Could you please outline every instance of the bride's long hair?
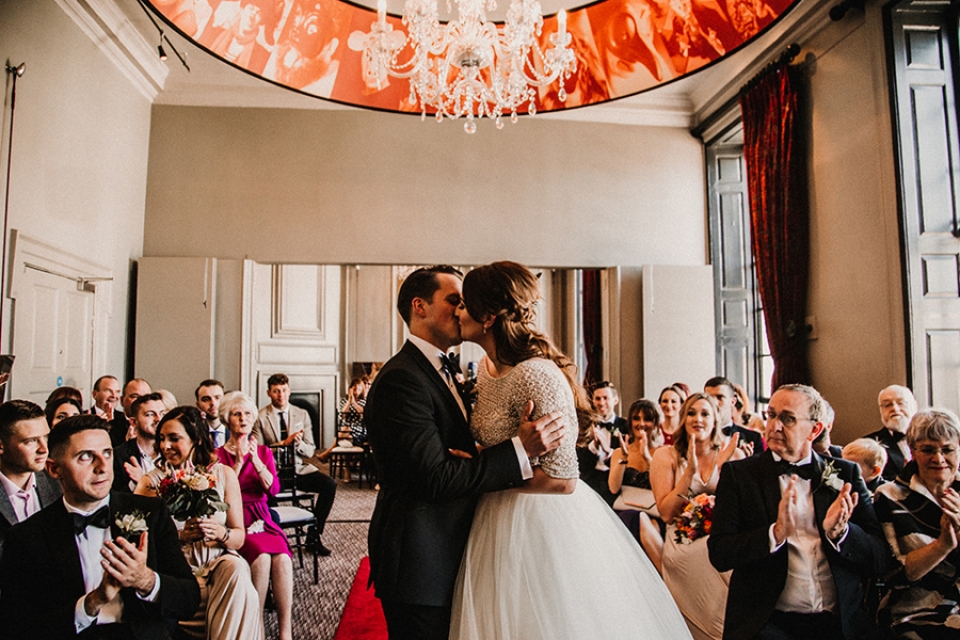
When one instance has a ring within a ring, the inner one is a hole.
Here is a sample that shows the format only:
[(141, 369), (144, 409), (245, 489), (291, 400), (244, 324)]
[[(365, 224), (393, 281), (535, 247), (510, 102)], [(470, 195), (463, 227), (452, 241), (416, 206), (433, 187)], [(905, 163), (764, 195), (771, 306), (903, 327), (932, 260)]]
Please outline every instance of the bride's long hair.
[(482, 322), (492, 316), (494, 320), (492, 327), (496, 358), (503, 363), (512, 367), (528, 359), (539, 357), (551, 360), (560, 368), (572, 389), (581, 430), (595, 419), (591, 404), (583, 387), (578, 381), (576, 365), (544, 334), (535, 327), (536, 313), (535, 306), (540, 299), (539, 279), (529, 269), (518, 263), (507, 261), (500, 261), (468, 271), (463, 281), (463, 300), (467, 311), (473, 319)]

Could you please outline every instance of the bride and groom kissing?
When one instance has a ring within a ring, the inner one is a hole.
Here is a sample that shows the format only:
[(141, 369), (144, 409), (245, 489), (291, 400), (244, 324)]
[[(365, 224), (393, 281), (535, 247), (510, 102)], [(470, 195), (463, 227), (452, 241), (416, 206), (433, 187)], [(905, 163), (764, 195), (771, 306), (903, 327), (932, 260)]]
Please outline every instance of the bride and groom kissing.
[[(537, 276), (518, 263), (498, 262), (462, 274), (448, 265), (414, 270), (399, 288), (397, 307), (411, 337), (378, 374), (368, 396), (365, 418), (381, 486), (368, 533), (371, 579), (384, 611), (391, 640), (538, 638), (633, 637), (640, 628), (652, 637), (689, 638), (687, 628), (655, 569), (607, 505), (579, 480), (575, 452), (579, 416), (590, 416), (589, 403), (577, 380), (573, 363), (536, 329), (534, 305), (540, 297)], [(479, 344), (487, 355), (480, 364), (475, 408), (461, 396), (445, 353), (465, 340)], [(620, 616), (596, 616), (609, 608), (612, 584), (617, 601), (629, 604)]]

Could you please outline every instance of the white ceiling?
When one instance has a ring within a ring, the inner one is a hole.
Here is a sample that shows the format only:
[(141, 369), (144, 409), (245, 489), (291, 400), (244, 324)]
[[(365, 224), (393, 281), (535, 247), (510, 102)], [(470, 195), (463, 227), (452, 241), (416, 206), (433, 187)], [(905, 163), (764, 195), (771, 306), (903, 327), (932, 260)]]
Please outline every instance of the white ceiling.
[[(233, 67), (200, 49), (175, 32), (164, 32), (188, 62), (190, 72), (183, 68), (171, 51), (164, 70), (156, 65), (158, 33), (137, 0), (57, 0), (79, 22), (86, 22), (86, 31), (102, 29), (106, 32), (92, 37), (102, 47), (118, 49), (128, 57), (127, 63), (149, 78), (153, 103), (171, 105), (315, 109), (357, 109), (286, 90)], [(836, 0), (800, 0), (799, 4), (774, 27), (741, 49), (707, 68), (673, 82), (638, 95), (603, 104), (552, 114), (542, 114), (535, 117), (642, 125), (689, 127), (696, 124), (734, 95), (741, 86), (792, 42), (803, 41), (824, 24), (827, 12)], [(572, 3), (560, 0), (541, 0), (545, 15)], [(401, 13), (403, 0), (387, 0), (390, 13)], [(375, 8), (377, 0), (358, 0)], [(154, 15), (160, 27), (165, 25)]]

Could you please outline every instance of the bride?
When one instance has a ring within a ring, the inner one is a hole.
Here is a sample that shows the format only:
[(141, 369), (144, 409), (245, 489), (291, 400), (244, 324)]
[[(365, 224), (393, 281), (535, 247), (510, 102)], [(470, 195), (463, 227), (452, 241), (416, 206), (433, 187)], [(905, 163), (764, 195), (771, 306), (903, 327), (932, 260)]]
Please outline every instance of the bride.
[(527, 400), (535, 400), (535, 415), (562, 410), (568, 434), (560, 448), (532, 461), (534, 476), (523, 488), (485, 494), (480, 500), (460, 570), (453, 602), (450, 640), (628, 638), (643, 637), (675, 640), (690, 637), (684, 621), (659, 575), (618, 518), (597, 495), (579, 480), (576, 453), (578, 414), (589, 415), (589, 405), (582, 387), (576, 381), (574, 364), (535, 328), (534, 306), (540, 296), (537, 277), (519, 263), (499, 262), (470, 271), (464, 279), (460, 321), (462, 338), (479, 344), (487, 353), (479, 368), (477, 399), (471, 422), (472, 434), (482, 446), (492, 446), (515, 435)]

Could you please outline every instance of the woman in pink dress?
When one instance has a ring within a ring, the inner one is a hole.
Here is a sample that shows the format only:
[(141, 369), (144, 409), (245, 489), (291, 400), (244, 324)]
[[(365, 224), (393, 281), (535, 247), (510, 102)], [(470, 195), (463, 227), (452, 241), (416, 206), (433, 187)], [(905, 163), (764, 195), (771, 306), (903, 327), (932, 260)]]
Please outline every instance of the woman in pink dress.
[(251, 565), (253, 582), (259, 595), (262, 610), (271, 579), (273, 584), (273, 595), (276, 606), (281, 640), (292, 640), (292, 625), (291, 620), (293, 581), (292, 555), (284, 532), (270, 517), (267, 501), (268, 497), (279, 492), (280, 486), (273, 455), (269, 447), (258, 444), (251, 434), (257, 413), (256, 406), (247, 394), (233, 392), (224, 396), (220, 406), (220, 418), (230, 431), (230, 438), (216, 452), (221, 462), (235, 471), (239, 481), (243, 503), (243, 516), (246, 535), (244, 543), (239, 552)]

